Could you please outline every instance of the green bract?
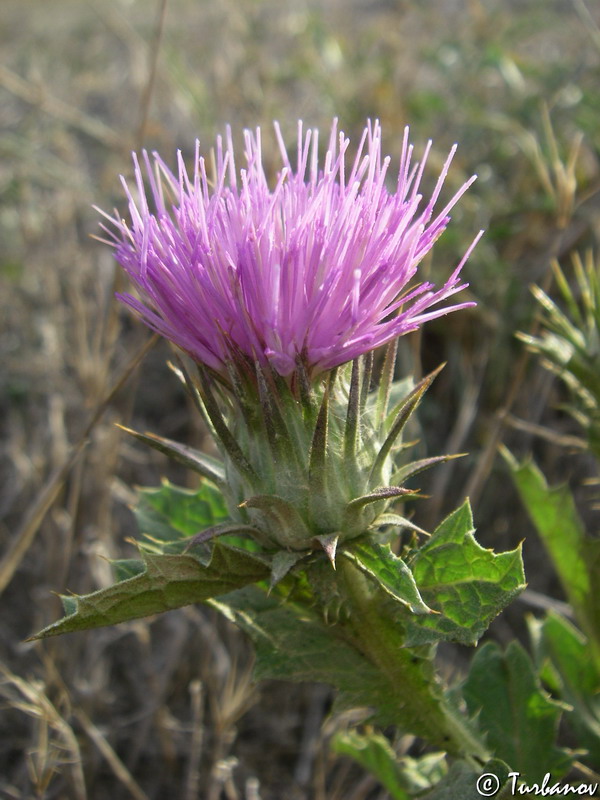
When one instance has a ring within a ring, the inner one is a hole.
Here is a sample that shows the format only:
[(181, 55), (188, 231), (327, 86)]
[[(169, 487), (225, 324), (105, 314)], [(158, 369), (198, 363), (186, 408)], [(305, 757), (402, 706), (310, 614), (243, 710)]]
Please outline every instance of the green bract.
[[(343, 368), (332, 371), (324, 380), (310, 383), (300, 363), (291, 381), (286, 381), (275, 372), (241, 358), (231, 366), (227, 383), (201, 366), (196, 380), (183, 368), (179, 371), (200, 413), (209, 426), (222, 455), (219, 461), (167, 440), (146, 434), (133, 435), (184, 463), (218, 485), (226, 500), (231, 520), (268, 551), (291, 551), (300, 554), (323, 549), (333, 563), (338, 545), (392, 524), (412, 525), (396, 513), (390, 518), (389, 507), (397, 499), (415, 494), (402, 485), (413, 474), (449, 457), (426, 459), (397, 469), (394, 460), (409, 418), (439, 370), (426, 377), (409, 392), (392, 383), (395, 347), (390, 345), (383, 363), (378, 391), (369, 392), (372, 375), (372, 355), (364, 356)], [(231, 530), (215, 527), (201, 534), (203, 540)], [(288, 558), (290, 568), (295, 559)]]

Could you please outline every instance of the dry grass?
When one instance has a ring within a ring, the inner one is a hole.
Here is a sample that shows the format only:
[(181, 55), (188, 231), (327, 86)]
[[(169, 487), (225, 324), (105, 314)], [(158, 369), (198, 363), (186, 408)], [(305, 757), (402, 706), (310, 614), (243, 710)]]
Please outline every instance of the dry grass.
[[(291, 134), (298, 117), (326, 128), (335, 114), (351, 134), (371, 115), (381, 118), (390, 151), (397, 154), (400, 129), (410, 120), (415, 139), (435, 138), (437, 158), (457, 139), (461, 144), (451, 183), (477, 170), (481, 179), (454, 219), (456, 234), (440, 245), (433, 271), (463, 250), (472, 230), (489, 230), (468, 271), (479, 310), (433, 324), (421, 340), (406, 341), (402, 355), (407, 368), (432, 367), (447, 358), (449, 365), (423, 413), (429, 451), (468, 450), (472, 456), (432, 476), (435, 501), (418, 511), (425, 526), (456, 505), (466, 488), (480, 495), (477, 517), (483, 541), (503, 549), (531, 533), (494, 458), (501, 438), (522, 452), (533, 447), (550, 478), (569, 478), (580, 485), (593, 464), (568, 444), (578, 432), (555, 407), (562, 391), (521, 355), (513, 333), (534, 323), (528, 283), (545, 282), (553, 256), (565, 263), (573, 249), (598, 244), (598, 235), (600, 16), (594, 3), (565, 2), (415, 2), (227, 0), (111, 0), (95, 4), (78, 0), (3, 0), (0, 16), (0, 237), (2, 393), (0, 584), (5, 612), (0, 623), (2, 717), (0, 721), (0, 798), (243, 800), (384, 800), (382, 789), (347, 761), (328, 756), (321, 728), (331, 698), (323, 687), (254, 686), (250, 680), (251, 651), (237, 632), (207, 609), (192, 609), (30, 647), (22, 639), (61, 613), (52, 591), (90, 591), (111, 581), (106, 559), (127, 553), (133, 529), (131, 485), (155, 484), (165, 471), (180, 484), (193, 480), (156, 454), (124, 440), (114, 422), (201, 444), (204, 434), (164, 363), (169, 350), (121, 312), (112, 296), (121, 282), (107, 250), (88, 238), (98, 228), (93, 202), (107, 209), (119, 202), (117, 174), (130, 171), (129, 149), (157, 146), (167, 159), (177, 146), (189, 152), (197, 135), (209, 143), (224, 125), (268, 125), (276, 117)], [(528, 578), (542, 596), (555, 591), (555, 580), (530, 536)], [(500, 638), (513, 634), (522, 606), (495, 628)], [(535, 436), (539, 427), (554, 432), (549, 441)]]

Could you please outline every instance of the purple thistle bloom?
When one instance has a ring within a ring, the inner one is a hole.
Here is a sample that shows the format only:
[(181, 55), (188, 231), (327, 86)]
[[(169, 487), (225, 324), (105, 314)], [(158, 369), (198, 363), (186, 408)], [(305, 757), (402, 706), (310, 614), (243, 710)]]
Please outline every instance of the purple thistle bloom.
[(173, 174), (158, 155), (143, 154), (150, 192), (146, 192), (141, 166), (134, 154), (137, 201), (122, 178), (129, 202), (130, 223), (105, 214), (113, 227), (105, 228), (117, 258), (139, 291), (141, 300), (129, 294), (119, 295), (146, 323), (196, 359), (219, 371), (240, 352), (288, 377), (294, 371), (299, 356), (312, 376), (346, 362), (442, 315), (474, 303), (439, 305), (468, 285), (460, 282), (460, 271), (479, 238), (479, 234), (444, 285), (438, 289), (428, 282), (410, 286), (419, 264), (449, 223), (449, 212), (476, 177), (466, 182), (443, 209), (434, 216), (434, 208), (456, 148), (451, 150), (426, 207), (418, 192), (431, 142), (427, 146), (421, 162), (410, 165), (413, 148), (405, 130), (395, 191), (391, 192), (384, 186), (391, 158), (381, 156), (381, 130), (378, 122), (367, 125), (349, 171), (345, 160), (349, 142), (334, 121), (323, 166), (318, 163), (318, 130), (303, 131), (301, 121), (298, 125), (297, 164), (293, 168), (277, 124), (275, 128), (283, 165), (273, 189), (268, 184), (262, 162), (260, 129), (244, 132), (246, 167), (237, 173), (230, 130), (224, 143), (218, 137), (214, 181), (209, 181), (197, 141), (194, 171), (190, 178), (178, 153), (178, 175)]

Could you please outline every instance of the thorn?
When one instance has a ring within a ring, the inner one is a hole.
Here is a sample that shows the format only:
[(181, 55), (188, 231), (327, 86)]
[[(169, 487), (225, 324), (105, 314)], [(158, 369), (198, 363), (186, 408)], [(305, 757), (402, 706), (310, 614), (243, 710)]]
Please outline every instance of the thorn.
[(339, 539), (339, 533), (324, 535), (315, 537), (316, 541), (318, 541), (328, 558), (334, 570), (336, 569), (336, 565), (335, 561), (337, 546)]

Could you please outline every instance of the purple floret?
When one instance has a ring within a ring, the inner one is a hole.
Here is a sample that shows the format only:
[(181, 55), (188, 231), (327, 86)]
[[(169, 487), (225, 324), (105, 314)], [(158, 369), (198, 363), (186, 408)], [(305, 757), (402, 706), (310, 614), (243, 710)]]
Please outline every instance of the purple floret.
[(143, 154), (144, 170), (134, 155), (137, 199), (123, 179), (129, 203), (130, 222), (107, 215), (111, 227), (105, 227), (117, 258), (139, 291), (139, 298), (127, 293), (119, 296), (146, 324), (179, 346), (194, 359), (220, 371), (240, 352), (288, 377), (301, 357), (311, 376), (332, 368), (418, 328), (422, 323), (474, 303), (442, 304), (468, 285), (460, 281), (460, 272), (481, 234), (478, 235), (441, 289), (414, 281), (419, 264), (449, 223), (449, 212), (476, 177), (469, 179), (435, 217), (434, 208), (456, 148), (451, 149), (430, 199), (425, 203), (418, 191), (431, 143), (427, 147), (420, 163), (411, 164), (412, 148), (405, 129), (397, 181), (392, 192), (385, 187), (390, 158), (382, 158), (380, 123), (368, 123), (349, 169), (345, 159), (349, 143), (334, 121), (323, 165), (318, 164), (318, 132), (298, 126), (297, 163), (292, 166), (277, 123), (275, 129), (283, 165), (271, 189), (263, 169), (260, 130), (244, 132), (246, 167), (237, 171), (229, 129), (225, 143), (218, 137), (214, 180), (210, 180), (197, 142), (193, 173), (190, 178), (179, 153), (177, 175), (173, 174), (158, 155)]

